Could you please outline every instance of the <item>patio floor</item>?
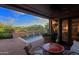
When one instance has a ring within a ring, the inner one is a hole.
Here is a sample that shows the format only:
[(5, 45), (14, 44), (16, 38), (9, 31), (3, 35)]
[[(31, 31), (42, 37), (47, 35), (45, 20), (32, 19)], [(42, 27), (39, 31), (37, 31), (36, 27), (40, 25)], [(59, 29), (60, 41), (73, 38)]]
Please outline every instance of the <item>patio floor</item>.
[(26, 44), (26, 42), (25, 44), (22, 40), (15, 38), (11, 39), (5, 39), (1, 40), (0, 38), (0, 55), (25, 55), (26, 54), (24, 50), (24, 48)]

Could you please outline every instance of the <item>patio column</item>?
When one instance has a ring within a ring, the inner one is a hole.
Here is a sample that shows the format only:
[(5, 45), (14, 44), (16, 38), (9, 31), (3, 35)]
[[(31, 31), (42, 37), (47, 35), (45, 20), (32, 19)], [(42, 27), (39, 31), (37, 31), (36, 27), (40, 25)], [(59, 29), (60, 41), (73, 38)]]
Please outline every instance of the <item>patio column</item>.
[(50, 19), (49, 22), (49, 28), (51, 34), (52, 32), (52, 19)]
[(62, 44), (62, 18), (59, 18), (58, 21), (58, 43)]
[(71, 46), (73, 42), (72, 41), (72, 18), (70, 16), (68, 19), (68, 46), (70, 47)]

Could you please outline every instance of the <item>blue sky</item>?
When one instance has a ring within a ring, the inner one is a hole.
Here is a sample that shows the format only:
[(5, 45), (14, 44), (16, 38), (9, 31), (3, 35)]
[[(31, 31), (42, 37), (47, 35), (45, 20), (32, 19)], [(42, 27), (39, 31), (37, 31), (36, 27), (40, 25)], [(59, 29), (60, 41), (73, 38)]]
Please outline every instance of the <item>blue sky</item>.
[(6, 23), (4, 24), (10, 23), (15, 26), (22, 26), (35, 25), (35, 24), (39, 25), (43, 25), (44, 26), (48, 21), (48, 19), (42, 18), (28, 14), (26, 14), (16, 11), (4, 8), (0, 7), (0, 22), (2, 23)]

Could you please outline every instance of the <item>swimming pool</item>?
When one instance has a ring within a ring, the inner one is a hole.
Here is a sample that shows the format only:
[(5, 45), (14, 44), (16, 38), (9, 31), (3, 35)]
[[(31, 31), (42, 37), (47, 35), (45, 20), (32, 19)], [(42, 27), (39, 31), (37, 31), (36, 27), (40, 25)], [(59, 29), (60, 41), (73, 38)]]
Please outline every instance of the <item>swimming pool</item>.
[(33, 42), (40, 40), (43, 40), (43, 36), (41, 35), (34, 35), (32, 36), (23, 38), (26, 40), (26, 41), (30, 43)]

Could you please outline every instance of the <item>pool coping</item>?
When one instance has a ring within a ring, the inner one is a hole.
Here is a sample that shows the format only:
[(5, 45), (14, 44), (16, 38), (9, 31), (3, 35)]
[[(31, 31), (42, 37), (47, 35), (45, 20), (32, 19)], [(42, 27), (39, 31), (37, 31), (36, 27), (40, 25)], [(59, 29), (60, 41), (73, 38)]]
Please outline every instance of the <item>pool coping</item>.
[(17, 38), (19, 39), (25, 43), (25, 44), (29, 44), (28, 41), (27, 41), (20, 37)]

